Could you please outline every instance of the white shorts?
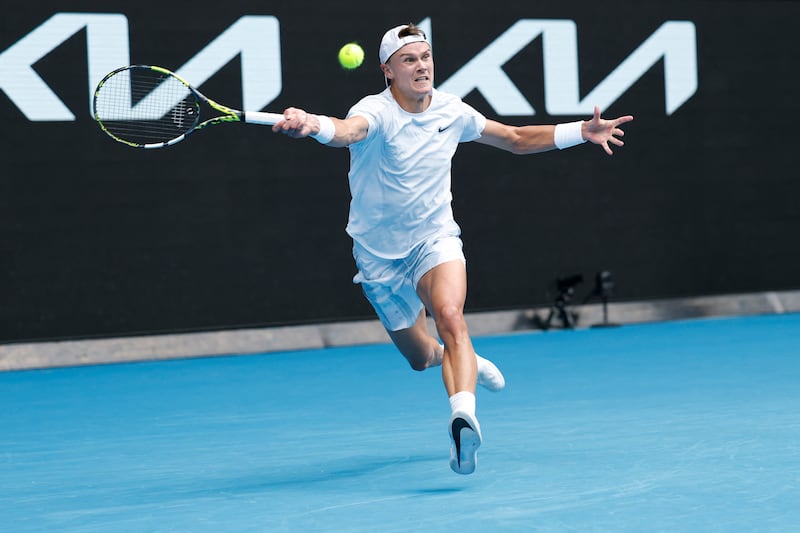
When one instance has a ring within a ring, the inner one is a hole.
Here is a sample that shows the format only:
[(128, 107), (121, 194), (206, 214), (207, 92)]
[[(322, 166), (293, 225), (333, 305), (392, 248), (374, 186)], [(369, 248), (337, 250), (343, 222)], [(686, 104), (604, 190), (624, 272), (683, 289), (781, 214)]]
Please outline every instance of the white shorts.
[(375, 310), (381, 322), (388, 331), (395, 331), (410, 328), (416, 321), (424, 306), (415, 289), (420, 279), (435, 266), (458, 259), (465, 263), (462, 240), (457, 236), (435, 237), (418, 245), (407, 257), (396, 259), (386, 259), (377, 257), (355, 242), (353, 249), (353, 255), (359, 270), (352, 282), (361, 284), (364, 294)]

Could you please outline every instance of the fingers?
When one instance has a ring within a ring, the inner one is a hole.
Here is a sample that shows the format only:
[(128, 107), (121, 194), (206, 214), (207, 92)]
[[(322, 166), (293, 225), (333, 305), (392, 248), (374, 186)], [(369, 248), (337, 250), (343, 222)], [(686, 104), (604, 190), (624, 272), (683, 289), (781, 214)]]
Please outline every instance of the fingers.
[(627, 116), (620, 117), (616, 119), (613, 121), (614, 127), (616, 127), (622, 124), (632, 121), (635, 118), (631, 115), (625, 115)]
[[(635, 118), (631, 115), (628, 115), (614, 119), (609, 121), (613, 123), (613, 128), (624, 123), (632, 121)], [(595, 104), (593, 114), (593, 120), (598, 121), (602, 120), (600, 107)]]
[(278, 122), (272, 127), (272, 132), (281, 133), (293, 138), (306, 137), (310, 132), (310, 128), (307, 124), (308, 114), (303, 110), (291, 107), (285, 110), (283, 114), (284, 119)]
[(605, 152), (609, 155), (613, 155), (613, 151), (609, 145), (609, 143), (613, 144), (618, 147), (624, 146), (624, 142), (620, 139), (618, 137), (624, 136), (624, 132), (619, 129), (613, 129), (610, 135), (607, 139), (602, 142), (602, 146)]

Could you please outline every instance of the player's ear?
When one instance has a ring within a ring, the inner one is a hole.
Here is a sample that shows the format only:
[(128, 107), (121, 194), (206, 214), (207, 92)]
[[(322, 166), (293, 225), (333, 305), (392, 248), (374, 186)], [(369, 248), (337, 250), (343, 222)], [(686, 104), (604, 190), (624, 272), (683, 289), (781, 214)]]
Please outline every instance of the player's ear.
[(380, 65), (380, 67), (382, 72), (387, 79), (392, 79), (393, 75), (392, 75), (390, 67), (386, 64), (384, 63)]

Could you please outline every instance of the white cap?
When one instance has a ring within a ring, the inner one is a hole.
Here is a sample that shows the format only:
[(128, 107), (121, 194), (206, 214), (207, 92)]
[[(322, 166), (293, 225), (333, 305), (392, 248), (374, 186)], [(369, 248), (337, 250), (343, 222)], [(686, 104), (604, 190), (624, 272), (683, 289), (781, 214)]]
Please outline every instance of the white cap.
[(390, 57), (401, 48), (407, 44), (415, 42), (424, 42), (430, 45), (424, 33), (417, 35), (410, 35), (400, 38), (398, 33), (409, 25), (401, 25), (391, 29), (385, 33), (381, 41), (379, 52), (379, 57), (382, 64), (387, 62)]

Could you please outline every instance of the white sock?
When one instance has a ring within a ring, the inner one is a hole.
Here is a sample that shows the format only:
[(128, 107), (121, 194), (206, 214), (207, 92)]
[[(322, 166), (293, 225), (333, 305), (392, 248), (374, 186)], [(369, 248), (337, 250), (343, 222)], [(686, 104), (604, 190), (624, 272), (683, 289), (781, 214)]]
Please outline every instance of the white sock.
[(474, 394), (468, 391), (461, 391), (449, 397), (450, 404), (452, 413), (458, 412), (464, 412), (475, 417), (476, 403), (476, 398)]

